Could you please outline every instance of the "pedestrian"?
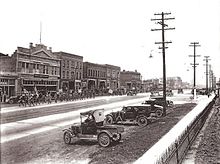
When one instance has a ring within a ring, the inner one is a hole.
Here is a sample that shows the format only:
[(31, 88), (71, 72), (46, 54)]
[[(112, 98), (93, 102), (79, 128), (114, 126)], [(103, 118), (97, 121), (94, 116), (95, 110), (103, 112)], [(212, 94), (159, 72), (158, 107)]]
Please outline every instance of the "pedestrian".
[(3, 97), (3, 101), (5, 104), (6, 100), (6, 96), (7, 96), (5, 91), (4, 90)]

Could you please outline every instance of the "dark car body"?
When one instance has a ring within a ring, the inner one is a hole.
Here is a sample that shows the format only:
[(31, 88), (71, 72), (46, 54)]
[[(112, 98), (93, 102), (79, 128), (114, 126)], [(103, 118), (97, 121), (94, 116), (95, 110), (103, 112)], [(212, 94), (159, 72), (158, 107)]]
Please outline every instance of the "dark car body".
[(148, 118), (151, 117), (152, 114), (156, 115), (157, 117), (161, 117), (163, 114), (163, 107), (158, 105), (152, 105), (146, 104), (148, 105), (142, 104), (140, 105), (136, 105), (123, 107), (121, 111), (113, 112), (109, 113), (111, 114), (106, 115), (106, 123), (111, 124), (117, 123), (120, 122), (124, 123), (128, 122), (132, 122), (136, 123), (140, 126), (144, 126), (148, 124)]
[(178, 94), (183, 94), (183, 89), (181, 88), (178, 89)]
[(137, 92), (132, 90), (127, 92), (127, 96), (132, 96), (137, 95)]
[[(148, 100), (147, 100), (141, 104), (154, 104), (158, 105), (163, 106), (164, 102), (164, 100), (163, 96), (156, 96), (158, 97), (154, 97)], [(166, 106), (169, 107), (173, 107), (173, 101), (169, 100), (166, 100)]]
[(167, 89), (169, 90), (166, 90), (166, 95), (169, 96), (173, 96), (173, 93), (171, 89)]

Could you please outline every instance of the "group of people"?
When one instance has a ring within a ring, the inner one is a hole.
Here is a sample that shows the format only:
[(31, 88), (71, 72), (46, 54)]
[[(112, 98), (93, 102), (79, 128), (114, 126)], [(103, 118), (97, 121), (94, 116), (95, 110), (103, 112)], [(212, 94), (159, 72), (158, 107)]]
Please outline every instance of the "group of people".
[(46, 103), (49, 104), (53, 102), (58, 103), (56, 102), (70, 101), (81, 100), (91, 98), (95, 98), (96, 96), (111, 95), (121, 95), (124, 93), (118, 92), (112, 92), (115, 94), (105, 93), (100, 91), (98, 92), (95, 90), (81, 90), (83, 91), (71, 92), (57, 92), (49, 91), (45, 93), (30, 92), (26, 92), (21, 94), (18, 99), (18, 102), (19, 106), (35, 106), (37, 105)]

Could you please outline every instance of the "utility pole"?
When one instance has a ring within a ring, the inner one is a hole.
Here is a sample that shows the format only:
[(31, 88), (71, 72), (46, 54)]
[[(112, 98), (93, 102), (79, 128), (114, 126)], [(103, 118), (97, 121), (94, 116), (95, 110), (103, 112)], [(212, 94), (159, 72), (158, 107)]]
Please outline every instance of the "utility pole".
[(197, 47), (201, 46), (199, 44), (199, 42), (191, 42), (189, 46), (192, 47), (194, 47), (194, 55), (189, 55), (189, 57), (193, 57), (194, 59), (193, 65), (191, 62), (191, 64), (194, 69), (194, 78), (193, 89), (194, 99), (196, 99), (196, 66), (200, 64), (196, 63), (196, 57), (200, 57), (200, 55), (196, 55), (196, 47)]
[(206, 68), (206, 74), (205, 72), (206, 76), (206, 92), (208, 95), (209, 90), (208, 83), (208, 74), (209, 76), (208, 67), (208, 61), (210, 60), (209, 57), (211, 56), (204, 56), (205, 59), (203, 60), (207, 63), (205, 64)]
[(213, 77), (213, 72), (211, 68), (211, 64), (209, 64), (209, 88), (210, 92), (213, 88), (212, 86), (213, 82), (213, 78), (212, 75)]
[(173, 43), (170, 41), (165, 41), (165, 31), (168, 30), (173, 30), (176, 28), (168, 28), (168, 25), (166, 24), (165, 23), (166, 20), (172, 20), (176, 18), (165, 18), (165, 16), (169, 15), (172, 13), (167, 13), (161, 12), (163, 13), (156, 13), (153, 15), (157, 16), (161, 16), (161, 18), (157, 19), (151, 19), (151, 21), (157, 21), (157, 24), (159, 24), (163, 27), (159, 29), (151, 29), (151, 31), (162, 31), (162, 42), (155, 42), (155, 44), (160, 44), (163, 46), (158, 48), (161, 49), (162, 49), (163, 61), (163, 97), (164, 101), (163, 108), (164, 112), (163, 110), (164, 115), (166, 115), (166, 66), (165, 53), (165, 49), (169, 47), (164, 46), (166, 45), (164, 44)]

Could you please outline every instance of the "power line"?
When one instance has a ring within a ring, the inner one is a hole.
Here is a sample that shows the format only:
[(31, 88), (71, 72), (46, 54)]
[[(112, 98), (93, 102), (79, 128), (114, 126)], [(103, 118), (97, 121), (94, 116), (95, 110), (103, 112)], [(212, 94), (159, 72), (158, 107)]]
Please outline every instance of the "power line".
[(160, 44), (163, 46), (158, 48), (161, 49), (162, 49), (163, 59), (163, 96), (164, 102), (163, 107), (164, 111), (164, 115), (166, 115), (166, 70), (165, 53), (165, 49), (169, 47), (165, 46), (165, 44), (173, 43), (170, 41), (165, 41), (165, 31), (168, 30), (173, 30), (176, 28), (168, 28), (168, 24), (165, 24), (165, 21), (170, 20), (176, 19), (174, 18), (168, 18), (164, 16), (166, 16), (171, 14), (172, 13), (167, 13), (161, 12), (163, 13), (156, 13), (153, 15), (157, 16), (161, 16), (161, 18), (155, 19), (151, 19), (151, 21), (157, 21), (157, 25), (158, 24), (162, 26), (162, 28), (156, 29), (151, 29), (151, 31), (162, 31), (162, 42), (155, 42), (155, 44)]
[(196, 63), (196, 57), (200, 57), (200, 55), (196, 55), (196, 47), (200, 47), (199, 42), (191, 42), (189, 46), (192, 47), (194, 47), (194, 54), (193, 55), (189, 55), (189, 57), (193, 57), (194, 59), (193, 65), (191, 62), (191, 64), (194, 69), (194, 80), (193, 84), (194, 94), (194, 100), (196, 97), (196, 66), (200, 64)]
[(205, 59), (203, 60), (207, 63), (205, 64), (206, 68), (206, 92), (208, 95), (208, 89), (209, 91), (208, 87), (209, 89), (208, 84), (208, 74), (209, 76), (208, 67), (208, 61), (210, 60), (209, 57), (211, 56), (204, 56)]

